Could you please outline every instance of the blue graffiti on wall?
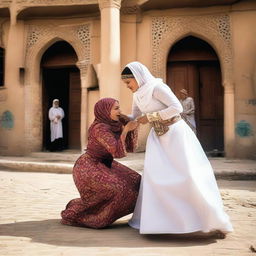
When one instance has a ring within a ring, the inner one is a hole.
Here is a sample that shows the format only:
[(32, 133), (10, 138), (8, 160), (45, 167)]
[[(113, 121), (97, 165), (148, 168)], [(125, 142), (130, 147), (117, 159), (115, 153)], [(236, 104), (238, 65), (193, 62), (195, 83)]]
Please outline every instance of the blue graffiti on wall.
[(7, 129), (12, 129), (14, 126), (14, 121), (13, 114), (9, 111), (8, 110), (2, 113), (4, 114), (1, 115), (0, 124), (1, 122), (1, 127)]
[(245, 137), (252, 136), (253, 134), (253, 130), (251, 124), (244, 120), (242, 120), (236, 124), (236, 129), (235, 127), (236, 134), (240, 136), (241, 137)]

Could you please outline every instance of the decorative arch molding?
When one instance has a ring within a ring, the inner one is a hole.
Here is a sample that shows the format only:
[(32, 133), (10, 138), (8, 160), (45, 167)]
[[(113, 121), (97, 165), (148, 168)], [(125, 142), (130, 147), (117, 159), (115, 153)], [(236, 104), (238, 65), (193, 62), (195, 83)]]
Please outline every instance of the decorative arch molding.
[(191, 35), (202, 39), (209, 43), (215, 50), (220, 59), (222, 70), (223, 81), (232, 79), (232, 53), (231, 40), (230, 19), (228, 15), (209, 15), (205, 16), (188, 16), (168, 17), (170, 16), (162, 17), (152, 17), (152, 40), (153, 60), (152, 67), (154, 75), (161, 77), (166, 78), (166, 73), (165, 75), (167, 57), (170, 49), (176, 42), (185, 37)]
[(233, 71), (232, 40), (230, 16), (226, 14), (218, 14), (214, 15), (190, 16), (179, 16), (173, 17), (169, 16), (159, 17), (152, 17), (152, 71), (156, 77), (161, 77), (166, 81), (166, 67), (168, 55), (171, 48), (177, 41), (187, 36), (194, 36), (206, 41), (213, 47), (219, 57), (222, 74), (222, 84), (224, 87), (224, 140), (226, 156), (230, 157), (234, 156), (233, 147), (235, 140), (234, 113), (235, 115), (234, 100), (234, 85), (232, 75)]
[(25, 133), (27, 145), (26, 146), (28, 152), (41, 150), (42, 144), (42, 137), (43, 133), (42, 126), (42, 105), (40, 104), (42, 101), (42, 95), (40, 71), (40, 63), (43, 53), (53, 44), (58, 41), (63, 40), (69, 43), (74, 49), (78, 57), (78, 62), (84, 65), (77, 65), (80, 70), (81, 81), (83, 81), (86, 75), (88, 66), (91, 60), (90, 54), (91, 52), (91, 26), (90, 22), (85, 24), (65, 26), (57, 25), (29, 25), (27, 31), (27, 35), (25, 55), (25, 83), (24, 81), (25, 89)]
[[(17, 4), (28, 6), (33, 5), (47, 5), (45, 6), (54, 5), (66, 5), (71, 4), (69, 5), (82, 4), (88, 4), (97, 3), (97, 0), (16, 0)], [(8, 3), (8, 1), (11, 2), (11, 0), (6, 0)]]
[(26, 63), (33, 61), (37, 57), (41, 58), (42, 55), (47, 48), (52, 44), (60, 40), (65, 40), (73, 47), (77, 54), (79, 61), (85, 60), (90, 61), (90, 24), (85, 24), (83, 25), (75, 26), (41, 25), (29, 25), (28, 28), (26, 50)]

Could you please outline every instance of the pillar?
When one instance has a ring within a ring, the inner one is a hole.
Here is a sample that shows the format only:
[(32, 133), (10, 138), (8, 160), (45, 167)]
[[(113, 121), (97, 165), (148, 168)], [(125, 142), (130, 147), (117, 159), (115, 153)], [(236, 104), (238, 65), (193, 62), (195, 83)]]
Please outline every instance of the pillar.
[(99, 5), (101, 13), (101, 55), (100, 78), (100, 97), (112, 97), (120, 100), (120, 10), (121, 0), (99, 0)]

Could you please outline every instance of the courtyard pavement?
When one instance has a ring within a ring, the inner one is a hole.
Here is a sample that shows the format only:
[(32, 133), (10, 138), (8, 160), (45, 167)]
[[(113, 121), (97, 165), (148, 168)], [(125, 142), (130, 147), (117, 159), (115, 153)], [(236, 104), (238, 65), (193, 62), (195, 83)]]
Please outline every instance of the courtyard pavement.
[[(225, 174), (218, 176), (218, 183), (223, 200), (225, 209), (229, 216), (234, 227), (234, 232), (230, 234), (223, 240), (212, 237), (193, 236), (161, 235), (140, 235), (137, 230), (131, 228), (126, 224), (130, 216), (126, 216), (116, 222), (109, 228), (98, 230), (60, 225), (60, 213), (65, 207), (68, 201), (79, 196), (70, 173), (57, 173), (60, 169), (53, 171), (50, 167), (58, 165), (71, 165), (65, 170), (70, 172), (73, 164), (79, 154), (70, 152), (63, 153), (53, 153), (50, 158), (48, 153), (36, 153), (28, 157), (1, 157), (2, 163), (0, 167), (0, 255), (31, 256), (39, 256), (43, 255), (50, 256), (77, 256), (83, 255), (90, 256), (156, 256), (161, 255), (174, 256), (225, 255), (229, 256), (234, 255), (240, 256), (255, 255), (256, 247), (256, 183), (255, 176), (256, 168), (255, 161), (247, 160), (210, 159), (216, 173)], [(128, 155), (122, 162), (134, 169), (142, 172), (144, 153)], [(4, 161), (16, 162), (20, 161), (21, 170), (13, 168), (7, 168), (3, 165)], [(30, 169), (27, 162), (38, 163), (42, 165), (40, 170)]]

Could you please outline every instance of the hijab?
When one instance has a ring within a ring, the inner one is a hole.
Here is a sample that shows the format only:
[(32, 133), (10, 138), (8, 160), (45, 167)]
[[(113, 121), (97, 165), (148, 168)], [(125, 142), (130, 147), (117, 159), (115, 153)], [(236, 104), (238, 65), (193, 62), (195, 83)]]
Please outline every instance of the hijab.
[[(87, 147), (87, 152), (92, 155), (94, 156), (98, 156), (100, 158), (106, 158), (105, 151), (102, 153), (101, 149), (96, 147), (94, 141), (95, 143), (95, 137), (91, 136), (93, 129), (97, 124), (102, 123), (109, 125), (110, 129), (114, 134), (115, 132), (117, 139), (120, 136), (124, 125), (129, 121), (124, 118), (120, 118), (120, 121), (116, 121), (112, 120), (110, 116), (112, 107), (117, 100), (116, 100), (112, 98), (104, 98), (100, 100), (95, 104), (94, 111), (95, 119), (89, 129), (89, 141)], [(133, 152), (136, 147), (137, 143), (137, 129), (133, 131), (128, 132), (127, 137), (126, 135), (125, 145), (127, 152)], [(105, 162), (105, 163), (108, 167), (111, 166), (111, 161), (112, 163), (113, 157), (106, 157), (110, 158), (110, 162)], [(119, 150), (118, 147), (117, 150)]]
[(112, 120), (110, 116), (113, 105), (118, 101), (112, 98), (103, 98), (96, 103), (94, 107), (94, 111), (95, 119), (89, 129), (89, 133), (96, 124), (100, 123), (104, 123), (109, 125), (112, 132), (113, 132), (117, 133), (122, 131), (122, 127), (123, 125), (120, 121), (116, 121)]
[(59, 99), (54, 99), (52, 103), (52, 107), (57, 108), (55, 106), (55, 102), (58, 102), (59, 104)]

